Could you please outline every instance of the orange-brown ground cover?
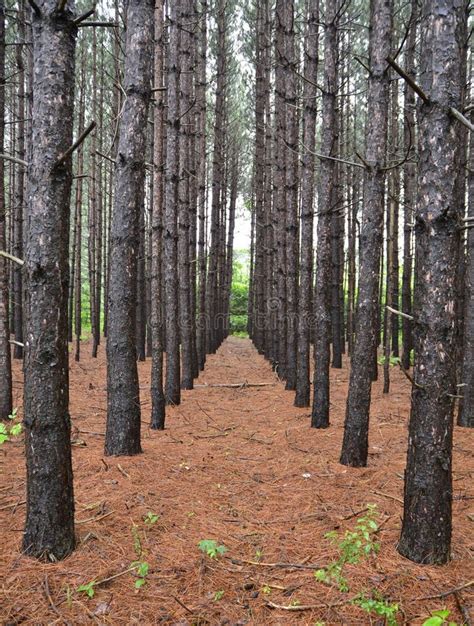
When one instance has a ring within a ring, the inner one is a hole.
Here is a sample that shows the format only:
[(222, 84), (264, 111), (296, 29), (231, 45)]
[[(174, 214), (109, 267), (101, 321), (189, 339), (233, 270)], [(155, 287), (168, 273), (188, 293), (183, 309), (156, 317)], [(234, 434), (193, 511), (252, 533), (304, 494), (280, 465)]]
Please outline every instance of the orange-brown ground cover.
[[(448, 591), (473, 579), (473, 432), (456, 428), (454, 447), (454, 514), (453, 559), (447, 567), (418, 566), (399, 556), (395, 548), (400, 529), (410, 383), (393, 367), (391, 394), (384, 397), (377, 382), (373, 395), (369, 466), (365, 469), (351, 469), (338, 465), (349, 369), (332, 370), (332, 426), (323, 432), (309, 429), (309, 410), (293, 408), (293, 394), (286, 391), (248, 340), (231, 338), (211, 357), (197, 384), (254, 382), (273, 383), (267, 386), (238, 388), (200, 387), (183, 393), (183, 404), (168, 411), (166, 432), (154, 432), (148, 429), (150, 362), (140, 364), (141, 398), (143, 413), (143, 454), (137, 457), (103, 458), (106, 398), (104, 350), (96, 361), (88, 357), (89, 346), (84, 346), (81, 364), (71, 363), (71, 404), (78, 546), (74, 554), (59, 564), (38, 563), (19, 554), (25, 507), (24, 455), (22, 442), (9, 442), (0, 449), (0, 521), (2, 532), (0, 555), (0, 617), (3, 624), (223, 624), (285, 625), (290, 624), (370, 624), (378, 621), (347, 601), (358, 592), (375, 590), (400, 605), (399, 622), (417, 624), (433, 610), (448, 606), (453, 620), (463, 622), (454, 594), (443, 598), (419, 599)], [(335, 550), (322, 535), (329, 530), (353, 528), (358, 511), (368, 503), (378, 504), (381, 548), (379, 556), (347, 569), (351, 592), (345, 594), (315, 581), (313, 570), (335, 558)], [(92, 580), (102, 580), (124, 572), (136, 558), (132, 528), (136, 526), (150, 570), (145, 587), (135, 592), (133, 573), (125, 573), (98, 587), (92, 600), (76, 591), (78, 586)], [(214, 539), (229, 548), (224, 557), (211, 561), (196, 548), (201, 539)], [(21, 366), (15, 363), (15, 404), (22, 408)], [(458, 593), (460, 603), (473, 612), (472, 586)], [(286, 606), (317, 605), (311, 609), (292, 612), (268, 607), (268, 602)], [(155, 525), (148, 527), (142, 520), (149, 511), (161, 516)], [(305, 567), (282, 567), (275, 563), (299, 564)]]

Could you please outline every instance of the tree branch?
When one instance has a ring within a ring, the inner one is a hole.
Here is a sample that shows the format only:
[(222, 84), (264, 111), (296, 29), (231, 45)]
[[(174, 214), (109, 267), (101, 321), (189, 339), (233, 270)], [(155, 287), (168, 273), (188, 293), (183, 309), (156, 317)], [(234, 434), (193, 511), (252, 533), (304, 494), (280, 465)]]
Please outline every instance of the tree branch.
[(37, 17), (41, 17), (41, 11), (40, 9), (34, 0), (28, 0), (28, 1), (30, 5)]
[(12, 156), (7, 154), (0, 154), (0, 159), (2, 159), (16, 163), (25, 167), (29, 164), (25, 161)]
[(60, 165), (76, 150), (95, 127), (97, 122), (93, 121), (89, 125), (83, 132), (79, 137), (59, 158), (54, 165), (53, 169)]
[(91, 8), (90, 10), (74, 19), (74, 24), (77, 26), (82, 22), (95, 13), (95, 8)]
[(25, 265), (24, 264), (24, 261), (16, 256), (12, 255), (5, 251), (0, 250), (0, 256), (4, 257), (16, 263), (21, 266)]
[(389, 64), (408, 84), (427, 105), (430, 101), (429, 99), (420, 87), (415, 82), (391, 57), (387, 57), (386, 59)]

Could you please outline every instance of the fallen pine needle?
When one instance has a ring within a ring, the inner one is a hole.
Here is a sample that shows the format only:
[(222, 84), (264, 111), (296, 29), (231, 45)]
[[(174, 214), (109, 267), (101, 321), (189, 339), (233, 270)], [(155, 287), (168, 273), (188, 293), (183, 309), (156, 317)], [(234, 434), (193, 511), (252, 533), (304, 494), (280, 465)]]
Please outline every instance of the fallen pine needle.
[(110, 511), (98, 517), (94, 517), (88, 518), (84, 520), (76, 520), (75, 524), (83, 524), (94, 521), (99, 521), (113, 514), (116, 511)]
[(271, 608), (276, 609), (290, 611), (302, 611), (318, 609), (323, 608), (329, 609), (333, 607), (340, 606), (351, 603), (357, 596), (354, 596), (349, 599), (330, 604), (324, 603), (308, 605), (279, 605), (269, 601), (266, 602), (266, 605)]

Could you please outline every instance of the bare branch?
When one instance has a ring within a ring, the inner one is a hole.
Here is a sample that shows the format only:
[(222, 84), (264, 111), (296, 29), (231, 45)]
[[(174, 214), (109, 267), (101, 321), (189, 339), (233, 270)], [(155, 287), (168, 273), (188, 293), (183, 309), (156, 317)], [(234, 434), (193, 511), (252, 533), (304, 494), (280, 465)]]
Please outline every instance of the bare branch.
[(30, 5), (37, 17), (41, 17), (41, 11), (40, 9), (34, 0), (28, 0), (28, 1)]
[(24, 264), (24, 261), (16, 256), (12, 255), (5, 251), (0, 250), (0, 256), (4, 257), (16, 263), (21, 266), (25, 265)]
[(415, 82), (391, 57), (387, 57), (386, 59), (389, 64), (408, 84), (427, 105), (430, 101), (429, 99), (420, 87)]
[(95, 8), (91, 8), (90, 10), (76, 18), (75, 20), (74, 18), (74, 24), (77, 26), (82, 22), (95, 13)]
[(83, 132), (75, 142), (62, 154), (56, 162), (53, 169), (60, 165), (76, 150), (95, 127), (97, 122), (93, 121), (89, 125)]
[(25, 167), (29, 164), (25, 161), (12, 156), (7, 154), (0, 154), (0, 159), (2, 159), (16, 163)]

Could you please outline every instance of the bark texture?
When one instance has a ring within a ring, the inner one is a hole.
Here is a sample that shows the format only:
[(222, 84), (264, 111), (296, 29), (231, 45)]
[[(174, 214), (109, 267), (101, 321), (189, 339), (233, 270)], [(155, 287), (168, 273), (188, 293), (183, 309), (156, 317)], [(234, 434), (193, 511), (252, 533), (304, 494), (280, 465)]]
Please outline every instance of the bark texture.
[[(329, 424), (329, 379), (331, 324), (331, 232), (335, 162), (331, 159), (321, 159), (318, 204), (317, 249), (314, 310), (315, 320), (314, 353), (315, 365), (314, 374), (312, 419), (311, 424), (313, 428), (327, 428)], [(337, 4), (336, 0), (326, 0), (326, 11), (327, 19), (325, 29), (324, 71), (322, 113), (323, 120), (321, 149), (323, 156), (335, 156), (336, 140), (337, 45), (337, 31), (336, 24)]]
[(136, 356), (135, 317), (136, 311), (137, 259), (139, 243), (139, 215), (144, 196), (146, 140), (146, 130), (151, 89), (154, 0), (129, 0), (127, 12), (127, 28), (124, 88), (127, 95), (122, 114), (115, 174), (115, 186), (110, 245), (110, 273), (108, 291), (107, 385), (108, 397), (105, 451), (107, 455), (128, 455), (141, 453), (139, 389)]
[[(151, 394), (152, 401), (151, 422), (151, 428), (162, 430), (165, 424), (165, 401), (163, 385), (163, 331), (162, 308), (162, 286), (161, 282), (162, 262), (163, 202), (163, 120), (164, 100), (162, 90), (155, 93), (153, 150), (154, 154), (153, 198), (152, 217), (151, 252), (151, 323), (152, 345)], [(155, 19), (154, 86), (162, 88), (164, 83), (163, 76), (163, 37), (164, 31), (163, 0), (155, 0)]]
[(74, 508), (70, 437), (70, 419), (68, 407), (68, 330), (67, 326), (69, 209), (72, 175), (72, 161), (70, 157), (56, 164), (72, 143), (74, 91), (74, 59), (76, 32), (71, 5), (61, 12), (56, 9), (57, 0), (45, 0), (39, 4), (41, 15), (32, 14), (34, 59), (31, 161), (28, 174), (28, 201), (25, 240), (24, 292), (26, 308), (25, 322), (24, 403), (24, 419), (27, 474), (27, 508), (23, 547), (24, 552), (38, 558), (56, 560), (66, 557), (74, 548)]
[(308, 6), (306, 39), (304, 48), (305, 56), (305, 65), (304, 74), (306, 78), (303, 95), (304, 108), (303, 119), (302, 189), (301, 194), (301, 254), (298, 319), (297, 375), (296, 384), (295, 407), (305, 407), (310, 405), (310, 383), (309, 360), (310, 335), (311, 319), (313, 255), (313, 233), (315, 146), (315, 136), (317, 109), (316, 102), (317, 88), (318, 58), (319, 0), (310, 0)]
[(455, 322), (456, 268), (461, 215), (456, 200), (456, 179), (453, 175), (458, 159), (456, 140), (458, 123), (449, 113), (449, 107), (459, 108), (461, 100), (461, 81), (459, 60), (462, 26), (466, 16), (462, 3), (455, 0), (429, 0), (423, 4), (420, 24), (422, 47), (419, 83), (430, 102), (420, 105), (419, 180), (415, 226), (417, 269), (414, 299), (414, 327), (415, 361), (405, 483), (403, 526), (398, 551), (411, 560), (421, 563), (446, 563), (450, 557), (452, 494), (451, 464), (452, 460), (453, 399), (456, 392), (455, 345)]
[[(4, 257), (0, 257), (0, 420), (7, 419), (12, 411), (12, 388), (10, 339), (8, 293), (8, 280), (7, 261)], [(5, 2), (1, 0), (0, 5), (0, 153), (4, 153), (5, 107)], [(0, 159), (0, 250), (6, 250), (6, 216), (5, 205), (4, 169), (5, 160)]]
[(366, 151), (365, 160), (368, 165), (364, 178), (364, 198), (360, 242), (360, 273), (354, 347), (351, 362), (351, 369), (345, 423), (344, 436), (340, 462), (345, 465), (360, 467), (367, 465), (369, 418), (373, 365), (378, 343), (379, 325), (378, 321), (380, 270), (380, 257), (383, 233), (384, 193), (385, 176), (383, 168), (386, 150), (389, 94), (389, 74), (386, 59), (390, 52), (390, 41), (392, 21), (392, 0), (371, 0), (371, 24), (369, 44), (370, 68), (368, 103), (368, 114), (366, 128)]

